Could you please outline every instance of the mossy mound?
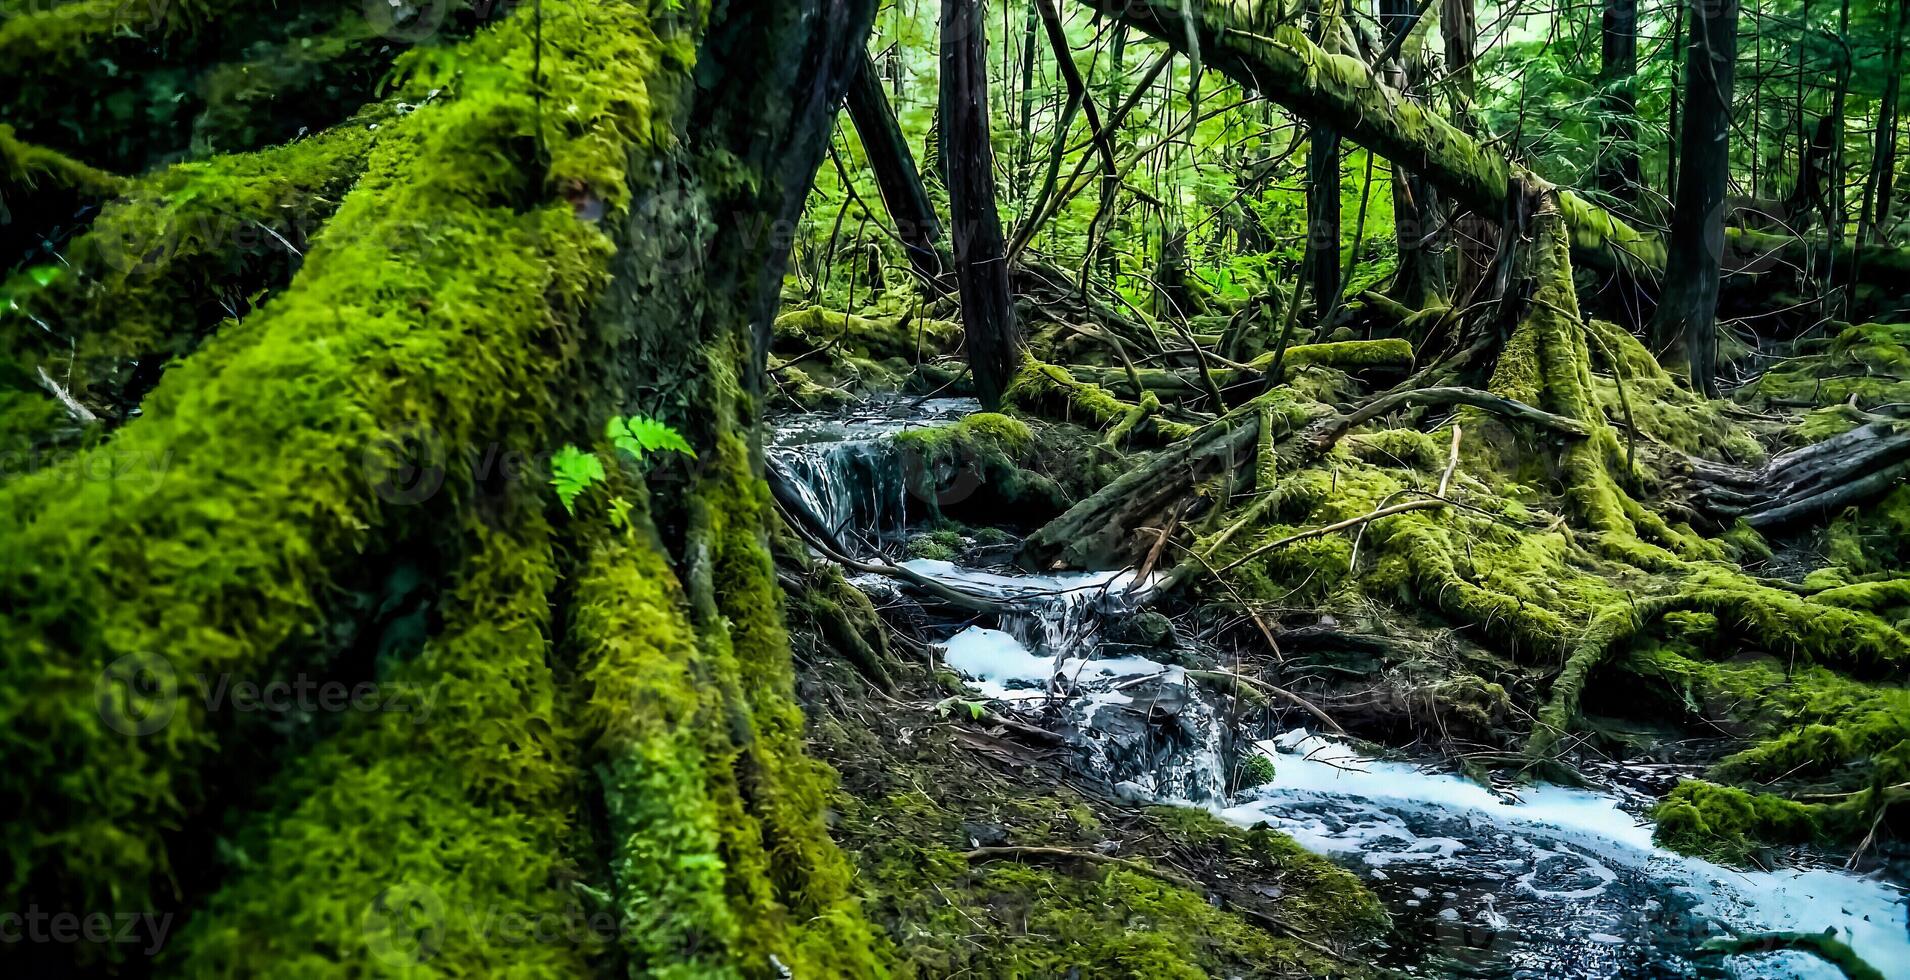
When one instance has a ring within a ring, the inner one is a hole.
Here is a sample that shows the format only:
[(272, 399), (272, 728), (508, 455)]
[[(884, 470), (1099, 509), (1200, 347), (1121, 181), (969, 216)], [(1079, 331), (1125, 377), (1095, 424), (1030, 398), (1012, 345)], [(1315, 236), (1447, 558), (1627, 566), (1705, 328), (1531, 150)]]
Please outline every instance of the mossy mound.
[(1738, 397), (1751, 405), (1770, 408), (1814, 409), (1800, 432), (1809, 440), (1816, 441), (1847, 431), (1859, 424), (1848, 409), (1864, 410), (1878, 406), (1910, 404), (1910, 323), (1869, 323), (1846, 326), (1832, 336), (1800, 342), (1787, 358), (1762, 375)]
[(786, 311), (774, 319), (769, 374), (781, 399), (808, 411), (849, 404), (857, 394), (903, 388), (907, 380), (935, 361), (945, 359), (960, 347), (962, 333), (958, 323), (919, 316), (865, 317), (812, 306)]
[[(1370, 971), (1350, 944), (1382, 935), (1388, 921), (1378, 902), (1348, 873), (1270, 830), (1233, 828), (1196, 809), (1165, 807), (1134, 809), (1067, 788), (1052, 769), (999, 763), (967, 746), (965, 736), (884, 703), (860, 711), (852, 679), (826, 674), (810, 684), (851, 693), (851, 700), (833, 710), (813, 701), (812, 731), (822, 754), (843, 772), (844, 786), (835, 803), (835, 834), (860, 865), (869, 916), (895, 939), (897, 976), (1026, 978), (1071, 975), (1131, 978), (1362, 976)], [(991, 847), (1061, 848), (1062, 853), (976, 851)]]

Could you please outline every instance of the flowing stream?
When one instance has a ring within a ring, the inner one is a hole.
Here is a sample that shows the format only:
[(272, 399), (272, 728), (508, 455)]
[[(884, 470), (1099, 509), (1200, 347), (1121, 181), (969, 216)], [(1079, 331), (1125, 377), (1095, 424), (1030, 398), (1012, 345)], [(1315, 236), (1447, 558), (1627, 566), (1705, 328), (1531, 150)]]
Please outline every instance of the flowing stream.
[[(929, 622), (945, 665), (967, 678), (975, 695), (1063, 734), (1079, 768), (1125, 799), (1201, 806), (1239, 825), (1268, 824), (1357, 872), (1388, 905), (1398, 929), (1379, 959), (1402, 972), (1424, 976), (1836, 978), (1839, 971), (1801, 952), (1693, 960), (1685, 955), (1706, 939), (1736, 931), (1835, 931), (1890, 980), (1910, 980), (1910, 936), (1904, 891), (1893, 883), (1825, 867), (1749, 873), (1655, 847), (1644, 811), (1651, 798), (1617, 780), (1595, 791), (1540, 784), (1501, 794), (1446, 771), (1298, 729), (1253, 741), (1221, 714), (1225, 701), (1189, 673), (1183, 642), (1154, 636), (1139, 645), (1120, 635), (1147, 602), (1151, 585), (1126, 571), (1029, 575), (1009, 567), (980, 568), (916, 558), (899, 563), (918, 575), (1013, 607), (1008, 613)], [(910, 494), (906, 458), (888, 438), (910, 425), (937, 424), (973, 410), (972, 401), (873, 401), (853, 414), (803, 417), (778, 427), (769, 452), (771, 466), (815, 519), (867, 556), (897, 552), (909, 525), (933, 514)], [(1263, 753), (1274, 761), (1273, 781), (1230, 797), (1226, 773), (1246, 753)], [(908, 603), (910, 587), (892, 577), (864, 574), (853, 579), (881, 603)]]

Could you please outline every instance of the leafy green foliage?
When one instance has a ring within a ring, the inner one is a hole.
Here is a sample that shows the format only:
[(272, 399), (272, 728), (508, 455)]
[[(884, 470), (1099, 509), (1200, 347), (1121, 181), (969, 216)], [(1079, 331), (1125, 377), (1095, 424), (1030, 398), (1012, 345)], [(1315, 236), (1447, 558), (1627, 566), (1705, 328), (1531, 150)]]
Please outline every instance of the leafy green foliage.
[(573, 445), (566, 445), (551, 458), (552, 478), (550, 482), (567, 512), (574, 514), (574, 500), (590, 485), (605, 480), (606, 474), (601, 461), (597, 456), (579, 449)]
[(606, 426), (605, 434), (615, 447), (640, 460), (647, 452), (666, 451), (678, 452), (695, 458), (696, 453), (680, 433), (667, 424), (646, 416), (638, 415), (629, 417), (617, 416), (610, 419)]
[[(650, 452), (677, 452), (694, 458), (696, 453), (683, 436), (668, 424), (646, 416), (613, 416), (606, 424), (605, 435), (615, 447), (639, 461)], [(600, 457), (567, 443), (551, 459), (552, 485), (568, 513), (575, 514), (574, 501), (591, 485), (606, 481), (607, 474)], [(627, 526), (632, 504), (621, 496), (610, 501), (612, 525), (621, 528)]]

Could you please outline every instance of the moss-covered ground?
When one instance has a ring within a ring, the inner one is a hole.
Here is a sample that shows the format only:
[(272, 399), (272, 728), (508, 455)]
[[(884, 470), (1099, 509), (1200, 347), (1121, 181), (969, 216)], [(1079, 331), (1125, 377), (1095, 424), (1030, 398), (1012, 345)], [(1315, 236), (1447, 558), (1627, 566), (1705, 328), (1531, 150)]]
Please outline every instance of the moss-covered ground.
[[(860, 678), (837, 665), (806, 674), (801, 685), (810, 715), (811, 745), (842, 774), (832, 805), (831, 832), (855, 860), (866, 915), (895, 943), (897, 976), (1026, 978), (1074, 975), (1119, 978), (1372, 976), (1365, 944), (1384, 936), (1388, 921), (1377, 900), (1350, 874), (1272, 831), (1229, 826), (1194, 808), (1132, 806), (1072, 782), (1066, 767), (1043, 749), (958, 711), (936, 710), (947, 689), (917, 669), (893, 699), (872, 697)], [(988, 853), (986, 847), (1031, 850)]]

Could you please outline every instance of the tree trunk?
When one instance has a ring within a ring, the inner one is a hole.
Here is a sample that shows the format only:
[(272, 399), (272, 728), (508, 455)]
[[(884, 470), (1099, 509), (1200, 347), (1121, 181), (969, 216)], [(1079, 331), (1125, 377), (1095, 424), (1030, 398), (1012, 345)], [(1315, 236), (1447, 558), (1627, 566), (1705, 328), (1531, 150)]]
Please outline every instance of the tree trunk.
[(1672, 33), (1669, 44), (1670, 80), (1667, 93), (1666, 144), (1666, 178), (1665, 195), (1667, 200), (1676, 200), (1679, 175), (1680, 90), (1681, 68), (1685, 53), (1686, 4), (1679, 0), (1674, 14)]
[(1891, 68), (1885, 79), (1875, 134), (1871, 170), (1858, 240), (1881, 242), (1885, 241), (1893, 187), (1903, 67), (1904, 34), (1910, 27), (1910, 0), (1898, 0), (1895, 30), (1889, 47)]
[(1844, 238), (1848, 212), (1844, 142), (1845, 108), (1851, 81), (1853, 58), (1849, 35), (1850, 0), (1841, 0), (1839, 11), (1838, 46), (1836, 79), (1831, 112), (1834, 129), (1829, 177), (1831, 208), (1834, 220), (1828, 231), (1832, 244), (1840, 243)]
[(1654, 341), (1661, 350), (1681, 345), (1686, 356), (1693, 390), (1715, 396), (1716, 310), (1724, 241), (1725, 193), (1729, 175), (1729, 143), (1732, 92), (1737, 42), (1738, 0), (1705, 1), (1692, 21), (1685, 89), (1685, 118), (1680, 141), (1684, 165), (1675, 202), (1665, 287), (1652, 326)]
[[(1419, 309), (1449, 300), (1444, 247), (1450, 236), (1442, 234), (1441, 201), (1431, 183), (1395, 163), (1390, 163), (1398, 262), (1391, 295), (1410, 308)], [(1382, 35), (1389, 50), (1400, 50), (1403, 37), (1414, 29), (1422, 11), (1414, 0), (1384, 0), (1382, 7)], [(1416, 97), (1426, 70), (1423, 53), (1401, 54), (1394, 65), (1380, 67), (1388, 73), (1395, 88), (1409, 98)]]
[(1624, 199), (1628, 188), (1639, 183), (1640, 170), (1636, 144), (1637, 139), (1635, 81), (1637, 66), (1637, 0), (1605, 0), (1601, 24), (1602, 56), (1599, 78), (1601, 110), (1608, 115), (1595, 181), (1599, 188)]
[[(822, 823), (829, 777), (805, 752), (790, 654), (766, 540), (770, 520), (757, 443), (761, 361), (787, 258), (782, 224), (798, 217), (873, 14), (873, 2), (741, 0), (718, 8), (543, 0), (443, 46), (444, 62), (473, 69), (427, 99), (428, 76), (397, 83), (416, 109), (381, 120), (379, 141), (288, 287), (174, 365), (111, 442), (0, 486), (0, 656), (9, 694), (3, 703), (6, 908), (144, 909), (177, 924), (158, 969), (181, 974), (764, 975), (768, 950), (798, 976), (870, 976), (881, 970), (846, 864)], [(208, 697), (226, 685), (308, 683), (375, 692), (380, 709), (272, 716)], [(641, 414), (674, 427), (697, 452), (625, 463), (599, 442), (607, 417)], [(559, 507), (541, 462), (568, 440), (601, 451), (605, 478)], [(485, 908), (562, 932), (563, 942), (499, 942)], [(592, 108), (556, 125), (535, 97)], [(116, 954), (75, 944), (34, 951), (37, 958)], [(122, 476), (126, 459), (164, 460), (163, 473)]]
[(1341, 196), (1341, 167), (1342, 157), (1338, 135), (1329, 127), (1315, 124), (1310, 135), (1306, 169), (1307, 242), (1305, 263), (1309, 271), (1309, 284), (1316, 316), (1327, 315), (1341, 291), (1340, 242), (1342, 237)]
[(942, 152), (949, 195), (955, 258), (968, 360), (979, 398), (986, 410), (998, 410), (1005, 388), (1021, 365), (1022, 343), (1011, 294), (996, 192), (988, 106), (984, 27), (979, 0), (942, 0), (940, 100), (942, 127)]
[(845, 101), (880, 193), (912, 268), (927, 290), (940, 294), (949, 291), (951, 286), (945, 280), (947, 269), (937, 244), (942, 232), (939, 221), (926, 192), (911, 151), (884, 94), (874, 66), (865, 54)]

